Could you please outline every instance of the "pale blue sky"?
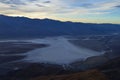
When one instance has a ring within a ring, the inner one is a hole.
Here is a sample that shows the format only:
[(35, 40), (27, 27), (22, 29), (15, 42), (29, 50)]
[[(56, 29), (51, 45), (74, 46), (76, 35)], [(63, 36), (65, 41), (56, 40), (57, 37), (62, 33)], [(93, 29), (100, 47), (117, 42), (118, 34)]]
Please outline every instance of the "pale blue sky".
[(13, 16), (24, 16), (32, 18), (48, 18), (60, 20), (65, 21), (85, 22), (94, 23), (119, 23), (120, 25), (120, 0), (0, 0), (0, 14), (3, 14)]

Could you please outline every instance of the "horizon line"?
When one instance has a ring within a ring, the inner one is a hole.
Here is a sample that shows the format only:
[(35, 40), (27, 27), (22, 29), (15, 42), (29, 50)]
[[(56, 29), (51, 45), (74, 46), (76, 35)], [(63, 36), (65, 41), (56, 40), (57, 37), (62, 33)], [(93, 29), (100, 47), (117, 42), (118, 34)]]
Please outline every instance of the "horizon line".
[(95, 22), (97, 23), (93, 22), (88, 22), (76, 21), (66, 20), (62, 20), (50, 18), (37, 18), (35, 17), (31, 18), (33, 17), (21, 16), (16, 16), (18, 15), (14, 16), (10, 15), (0, 14), (0, 15), (10, 17), (17, 17), (15, 18), (19, 17), (21, 18), (25, 17), (23, 18), (34, 19), (43, 20), (47, 19), (61, 22), (66, 22), (77, 23), (90, 24), (113, 24), (120, 25), (120, 23), (113, 23), (103, 22), (105, 23), (101, 22)]

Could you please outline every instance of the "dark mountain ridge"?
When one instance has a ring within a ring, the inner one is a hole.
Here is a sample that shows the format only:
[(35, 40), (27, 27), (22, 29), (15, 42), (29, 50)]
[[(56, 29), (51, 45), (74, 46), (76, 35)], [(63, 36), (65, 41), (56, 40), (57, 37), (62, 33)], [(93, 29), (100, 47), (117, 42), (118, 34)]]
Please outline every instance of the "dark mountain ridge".
[(10, 37), (8, 36), (13, 37), (37, 37), (50, 36), (54, 36), (69, 35), (73, 36), (84, 35), (99, 35), (106, 34), (119, 33), (120, 31), (120, 25), (118, 24), (98, 24), (86, 23), (70, 22), (63, 22), (55, 20), (47, 19), (32, 19), (24, 17), (13, 17), (2, 15), (0, 15), (0, 36), (3, 37)]

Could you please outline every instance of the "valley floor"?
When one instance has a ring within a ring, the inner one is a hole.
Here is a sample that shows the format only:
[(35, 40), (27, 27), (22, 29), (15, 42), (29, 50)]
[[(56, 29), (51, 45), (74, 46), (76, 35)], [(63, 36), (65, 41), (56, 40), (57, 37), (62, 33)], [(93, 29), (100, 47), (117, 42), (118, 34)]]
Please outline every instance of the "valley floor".
[[(105, 72), (110, 70), (107, 70), (109, 69), (104, 67), (108, 67), (107, 65), (102, 67), (99, 67), (110, 60), (114, 59), (115, 58), (120, 56), (119, 52), (120, 52), (119, 48), (120, 44), (118, 44), (120, 39), (119, 37), (115, 38), (111, 36), (93, 36), (91, 37), (79, 37), (75, 38), (71, 37), (70, 38), (58, 37), (49, 38), (22, 40), (7, 40), (3, 41), (2, 39), (0, 42), (0, 80), (18, 80), (16, 79), (25, 80), (29, 79), (34, 80), (83, 80), (107, 80), (109, 77), (106, 78), (106, 75), (109, 76), (109, 74)], [(117, 75), (119, 74), (119, 70), (118, 65), (114, 70), (118, 69)], [(117, 62), (119, 63), (119, 59)], [(111, 75), (113, 75), (111, 71)], [(112, 69), (111, 66), (110, 69)], [(113, 64), (112, 62), (111, 65)], [(43, 76), (45, 77), (40, 77)], [(112, 77), (111, 80), (113, 79)]]

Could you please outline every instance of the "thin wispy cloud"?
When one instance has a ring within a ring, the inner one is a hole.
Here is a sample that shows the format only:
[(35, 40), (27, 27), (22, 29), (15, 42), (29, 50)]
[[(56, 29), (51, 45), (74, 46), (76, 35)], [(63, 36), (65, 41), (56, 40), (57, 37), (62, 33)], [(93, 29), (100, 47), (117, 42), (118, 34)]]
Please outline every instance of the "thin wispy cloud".
[(120, 5), (118, 5), (114, 7), (120, 8)]
[(25, 4), (23, 1), (19, 0), (0, 0), (1, 3), (8, 4), (12, 4), (21, 5)]
[(51, 1), (45, 1), (42, 3), (51, 3)]

